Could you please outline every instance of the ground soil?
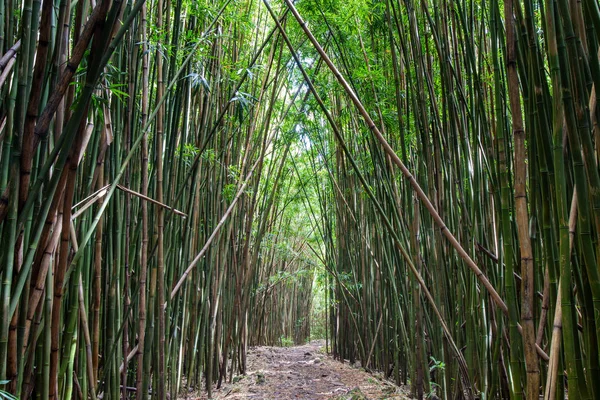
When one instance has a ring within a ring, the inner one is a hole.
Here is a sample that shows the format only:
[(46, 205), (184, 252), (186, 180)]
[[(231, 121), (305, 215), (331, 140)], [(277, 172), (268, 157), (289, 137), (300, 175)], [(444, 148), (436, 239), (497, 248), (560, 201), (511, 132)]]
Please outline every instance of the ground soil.
[[(361, 368), (340, 362), (325, 354), (323, 341), (316, 341), (303, 346), (287, 347), (260, 347), (252, 348), (248, 351), (247, 366), (247, 374), (234, 377), (232, 383), (225, 384), (218, 390), (214, 390), (213, 399), (323, 399), (352, 400), (375, 399), (409, 399), (408, 390), (383, 379), (381, 375), (367, 373)], [(207, 395), (189, 394), (179, 398), (197, 400), (207, 399)]]

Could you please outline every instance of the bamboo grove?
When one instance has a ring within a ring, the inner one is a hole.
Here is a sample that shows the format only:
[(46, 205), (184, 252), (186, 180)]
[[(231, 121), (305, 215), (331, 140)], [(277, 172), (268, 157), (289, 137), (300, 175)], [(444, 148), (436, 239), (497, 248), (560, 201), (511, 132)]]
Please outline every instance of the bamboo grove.
[(201, 388), (209, 393), (245, 370), (248, 346), (299, 343), (323, 335), (333, 355), (410, 386), (416, 398), (594, 399), (600, 397), (600, 139), (596, 88), (600, 81), (600, 12), (597, 0), (453, 0), (305, 0), (299, 1), (189, 0), (9, 0), (0, 2), (0, 391), (20, 398), (171, 398)]

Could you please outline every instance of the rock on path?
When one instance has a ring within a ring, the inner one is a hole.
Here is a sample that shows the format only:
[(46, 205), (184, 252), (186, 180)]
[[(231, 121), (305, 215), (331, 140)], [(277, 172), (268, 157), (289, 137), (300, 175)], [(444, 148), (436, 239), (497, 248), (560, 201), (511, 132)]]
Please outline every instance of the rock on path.
[[(289, 347), (256, 347), (249, 350), (247, 360), (247, 374), (233, 378), (235, 383), (223, 385), (221, 389), (214, 391), (213, 399), (282, 399), (339, 399), (357, 400), (368, 399), (408, 399), (408, 390), (398, 387), (379, 376), (370, 374), (361, 369), (334, 360), (323, 352), (324, 341), (316, 341), (303, 346)], [(181, 396), (180, 399), (207, 399), (206, 394), (200, 395)]]

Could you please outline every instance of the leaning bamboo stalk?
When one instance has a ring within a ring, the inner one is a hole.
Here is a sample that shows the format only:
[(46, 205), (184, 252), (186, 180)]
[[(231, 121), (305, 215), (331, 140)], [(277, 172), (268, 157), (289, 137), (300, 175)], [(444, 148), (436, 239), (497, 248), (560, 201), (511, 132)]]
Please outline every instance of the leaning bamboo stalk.
[(55, 267), (54, 292), (54, 299), (52, 305), (51, 337), (52, 341), (52, 347), (50, 371), (50, 398), (57, 398), (58, 383), (60, 338), (61, 328), (60, 324), (61, 318), (61, 307), (64, 293), (65, 279), (68, 264), (70, 235), (71, 213), (72, 205), (75, 189), (77, 168), (80, 160), (80, 154), (84, 152), (93, 130), (82, 125), (74, 145), (71, 149), (68, 162), (68, 169), (63, 170), (62, 173), (67, 176), (64, 188), (62, 209), (63, 217), (62, 221), (61, 238), (58, 261)]
[[(381, 133), (356, 95), (315, 38), (306, 24), (290, 0), (285, 0), (288, 7), (292, 12), (306, 35), (353, 102), (366, 122), (368, 127), (374, 134), (382, 146), (385, 152), (399, 168), (429, 212), (438, 227), (456, 251), (460, 257), (486, 289), (495, 303), (502, 311), (506, 316), (508, 313), (508, 309), (504, 301), (492, 285), (487, 277), (463, 248), (459, 242), (449, 230), (433, 205), (414, 177), (395, 152)], [(536, 346), (536, 352), (545, 360), (549, 359), (547, 355), (541, 347)], [(519, 325), (519, 330), (523, 329)]]
[[(93, 269), (91, 306), (92, 318), (92, 329), (91, 336), (93, 380), (94, 382), (98, 380), (99, 368), (100, 324), (101, 326), (100, 315), (102, 289), (101, 285), (102, 279), (102, 240), (104, 228), (104, 220), (100, 219), (95, 231)], [(97, 180), (94, 184), (101, 188), (95, 193), (98, 193), (89, 203), (100, 201), (99, 207), (102, 207), (104, 197), (108, 189), (104, 184), (104, 179), (105, 165), (103, 156), (101, 154), (99, 162), (96, 167), (97, 175)], [(101, 133), (101, 142), (108, 136), (108, 127), (104, 123)], [(87, 208), (90, 204), (83, 207)]]
[[(545, 400), (554, 400), (556, 397), (556, 391), (558, 376), (558, 369), (560, 362), (559, 358), (561, 347), (561, 338), (563, 327), (562, 294), (562, 280), (559, 281), (557, 295), (551, 342), (550, 347), (550, 360), (548, 366), (548, 372), (544, 397)], [(571, 203), (571, 207), (569, 215), (568, 228), (569, 235), (568, 239), (569, 253), (572, 253), (575, 237), (575, 232), (577, 220), (577, 191), (574, 189)]]
[[(545, 328), (548, 317), (548, 313), (550, 305), (550, 285), (549, 268), (547, 268), (544, 273), (544, 277), (543, 292), (541, 295), (542, 301), (542, 310), (539, 322), (538, 323), (538, 328), (536, 334), (536, 343), (539, 347), (542, 344), (544, 333)], [(540, 295), (538, 292), (538, 296)]]
[(367, 125), (380, 143), (385, 151), (410, 183), (418, 197), (423, 203), (443, 234), (448, 240), (468, 267), (469, 267), (486, 289), (496, 304), (504, 313), (508, 313), (508, 309), (505, 303), (490, 282), (486, 276), (468, 254), (447, 227), (437, 211), (427, 196), (413, 176), (392, 148), (379, 130), (362, 104), (354, 92), (336, 67), (320, 45), (290, 0), (284, 0), (308, 38), (348, 95), (364, 119)]
[(556, 400), (556, 390), (558, 377), (558, 373), (560, 349), (560, 345), (562, 330), (562, 314), (561, 291), (561, 282), (558, 283), (558, 293), (556, 301), (555, 313), (553, 323), (552, 337), (549, 351), (550, 359), (548, 365), (548, 371), (544, 396), (544, 400)]
[(51, 31), (50, 21), (53, 7), (52, 1), (45, 0), (43, 4), (40, 24), (39, 43), (35, 59), (35, 66), (32, 84), (32, 90), (29, 97), (23, 131), (20, 165), (20, 182), (19, 203), (21, 208), (27, 199), (31, 174), (31, 170), (35, 153), (35, 139), (34, 130), (36, 121), (38, 114), (38, 109), (42, 94), (42, 84), (44, 77), (49, 49), (49, 43)]
[(21, 39), (19, 39), (0, 59), (0, 71), (3, 71), (6, 66), (7, 66), (9, 61), (15, 57), (20, 48), (21, 44)]
[[(86, 358), (86, 368), (88, 376), (89, 394), (92, 400), (96, 400), (96, 390), (95, 375), (92, 354), (92, 345), (85, 303), (85, 298), (82, 277), (79, 273), (78, 284), (78, 291), (79, 313), (84, 335)], [(70, 223), (70, 234), (71, 242), (76, 252), (78, 248), (75, 230), (72, 220)]]
[[(73, 205), (72, 210), (81, 206), (76, 212), (71, 214), (71, 219), (75, 220), (81, 215), (90, 207), (103, 198), (106, 194), (110, 185), (105, 185), (97, 190), (89, 196), (77, 204)], [(101, 170), (102, 168), (102, 164), (99, 168)]]
[[(81, 243), (80, 249), (72, 258), (70, 269), (76, 264), (83, 255), (82, 250), (87, 244), (93, 234), (94, 230), (107, 207), (110, 199), (114, 193), (118, 184), (134, 154), (148, 130), (150, 129), (150, 125), (157, 114), (162, 103), (166, 101), (167, 93), (175, 84), (188, 63), (189, 63), (196, 51), (202, 43), (202, 40), (198, 40), (182, 64), (165, 90), (165, 94), (157, 103), (154, 110), (148, 117), (146, 125), (142, 128), (140, 133), (131, 146), (128, 154), (123, 161), (110, 187), (103, 204), (99, 209)], [(227, 0), (204, 33), (203, 36), (207, 35), (211, 30), (214, 24), (216, 23), (231, 0)], [(144, 0), (139, 0), (136, 4), (143, 3)], [(116, 37), (113, 41), (117, 41)]]
[(403, 247), (383, 209), (373, 194), (360, 171), (351, 156), (331, 115), (320, 98), (310, 78), (305, 71), (283, 28), (275, 16), (268, 2), (265, 0), (264, 3), (280, 31), (296, 63), (302, 74), (304, 79), (327, 118), (335, 134), (351, 163), (369, 196), (373, 201), (393, 239), (395, 247), (399, 250), (417, 281), (437, 317), (458, 361), (461, 372), (461, 382), (465, 391), (467, 398), (471, 398), (473, 395), (470, 385), (467, 364), (456, 344), (447, 325), (436, 304), (421, 275), (415, 266), (407, 250)]
[(72, 55), (65, 67), (59, 81), (45, 107), (37, 121), (35, 129), (35, 140), (32, 147), (35, 148), (41, 139), (47, 132), (49, 126), (53, 116), (57, 109), (67, 89), (68, 89), (72, 79), (88, 47), (97, 23), (103, 18), (101, 3), (95, 7), (71, 53)]
[(8, 61), (7, 65), (4, 69), (0, 75), (0, 89), (3, 89), (2, 88), (12, 69), (12, 68), (16, 62), (17, 58), (15, 53)]
[(125, 187), (121, 185), (117, 185), (117, 188), (120, 190), (138, 197), (143, 200), (147, 201), (151, 203), (159, 206), (185, 218), (187, 217), (187, 214), (172, 207), (166, 204), (160, 202), (142, 194), (134, 191)]
[[(50, 171), (52, 163), (59, 157), (54, 168), (63, 168), (69, 148), (64, 150), (63, 146), (70, 146), (87, 109), (101, 71), (108, 62), (125, 33), (129, 28), (145, 0), (138, 0), (132, 8), (128, 16), (106, 50), (101, 55), (102, 59), (94, 58), (88, 68), (86, 76), (86, 83), (83, 89), (76, 107), (67, 123), (64, 134), (60, 136), (40, 172), (37, 179), (32, 187), (24, 205), (19, 220), (19, 224), (23, 223), (22, 218), (27, 215), (33, 205), (33, 201)], [(75, 56), (74, 64), (68, 63), (59, 87), (53, 93), (44, 110), (38, 119), (35, 127), (32, 148), (35, 149), (41, 140), (45, 137), (54, 114), (58, 108), (76, 70), (76, 65), (80, 64), (97, 22), (103, 19), (107, 12), (108, 4), (100, 2), (92, 14), (84, 30), (86, 34), (90, 31), (86, 42), (78, 41), (72, 60)], [(108, 40), (110, 27), (106, 26), (99, 34), (99, 40)], [(110, 11), (114, 14), (120, 3), (115, 2)], [(95, 20), (91, 24), (93, 16)], [(80, 39), (84, 39), (83, 35)]]
[[(60, 236), (62, 224), (62, 214), (60, 214), (54, 223), (54, 230), (44, 250), (37, 273), (31, 281), (30, 286), (30, 297), (28, 301), (28, 310), (26, 316), (26, 323), (24, 333), (24, 344), (27, 345), (29, 341), (30, 330), (36, 316), (36, 311), (44, 294), (46, 280), (46, 276), (50, 267)], [(25, 348), (21, 351), (24, 355), (26, 349)]]
[[(84, 203), (80, 209), (76, 213), (72, 214), (71, 219), (74, 220), (81, 215), (90, 207), (107, 194), (108, 189), (110, 186), (110, 184), (105, 186), (93, 193), (87, 198), (72, 207), (75, 208)], [(151, 203), (168, 210), (172, 212), (185, 218), (187, 217), (187, 214), (172, 207), (166, 204), (160, 202), (142, 194), (127, 188), (121, 185), (117, 185), (117, 188), (122, 191), (133, 195), (143, 200)]]
[(173, 299), (191, 272), (202, 258), (219, 232), (224, 223), (226, 222), (229, 216), (234, 209), (236, 204), (244, 192), (252, 177), (253, 173), (260, 161), (256, 161), (247, 175), (246, 178), (226, 211), (201, 250), (196, 256), (178, 280), (171, 292), (170, 297), (171, 301)]

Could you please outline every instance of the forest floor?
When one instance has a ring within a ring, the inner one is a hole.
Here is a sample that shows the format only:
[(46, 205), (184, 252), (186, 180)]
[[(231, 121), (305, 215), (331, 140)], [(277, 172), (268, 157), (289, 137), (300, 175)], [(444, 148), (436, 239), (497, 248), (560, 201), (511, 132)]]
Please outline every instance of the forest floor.
[[(325, 341), (315, 341), (306, 345), (291, 347), (257, 347), (249, 349), (247, 359), (247, 374), (234, 377), (231, 384), (227, 383), (213, 393), (213, 399), (307, 399), (363, 400), (368, 399), (409, 399), (408, 388), (399, 387), (384, 379), (382, 375), (367, 373), (362, 368), (350, 365), (348, 362), (342, 363), (325, 354)], [(191, 394), (179, 398), (194, 400), (207, 399), (206, 395)]]

